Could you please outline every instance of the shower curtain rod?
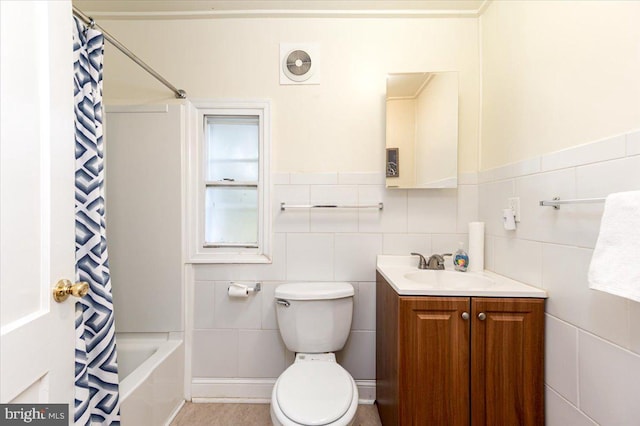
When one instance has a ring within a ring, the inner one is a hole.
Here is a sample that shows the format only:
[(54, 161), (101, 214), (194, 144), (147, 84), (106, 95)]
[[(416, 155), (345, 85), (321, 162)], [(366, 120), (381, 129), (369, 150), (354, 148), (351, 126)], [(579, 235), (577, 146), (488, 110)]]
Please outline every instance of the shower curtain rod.
[(181, 99), (186, 99), (187, 94), (184, 90), (178, 89), (169, 82), (144, 62), (101, 27), (90, 17), (85, 14), (75, 6), (73, 6), (73, 14), (80, 19), (87, 25), (92, 28), (97, 27), (102, 31), (104, 38), (108, 41), (115, 47), (154, 77), (163, 84), (174, 92), (176, 98)]

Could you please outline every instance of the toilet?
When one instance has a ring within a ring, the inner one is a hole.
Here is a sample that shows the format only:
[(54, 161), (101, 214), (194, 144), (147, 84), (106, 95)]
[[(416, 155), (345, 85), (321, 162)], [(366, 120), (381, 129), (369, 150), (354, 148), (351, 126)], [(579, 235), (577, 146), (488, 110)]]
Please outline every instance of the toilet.
[(348, 426), (353, 424), (358, 404), (358, 391), (355, 381), (347, 371), (337, 363), (334, 352), (343, 348), (349, 335), (352, 319), (354, 290), (351, 284), (340, 282), (330, 283), (291, 283), (278, 286), (275, 291), (276, 312), (280, 333), (287, 348), (296, 354), (294, 363), (281, 374), (274, 385), (271, 400), (271, 419), (275, 426)]

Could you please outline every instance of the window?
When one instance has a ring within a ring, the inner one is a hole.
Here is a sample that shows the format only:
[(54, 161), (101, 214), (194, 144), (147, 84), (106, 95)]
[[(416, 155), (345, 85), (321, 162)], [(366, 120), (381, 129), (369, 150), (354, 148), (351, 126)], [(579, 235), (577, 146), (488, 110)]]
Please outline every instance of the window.
[(212, 103), (196, 104), (192, 116), (195, 133), (189, 148), (189, 158), (192, 167), (188, 195), (189, 225), (190, 245), (189, 256), (192, 262), (233, 263), (270, 263), (270, 237), (269, 178), (269, 104), (264, 102), (248, 102), (246, 103), (220, 104)]

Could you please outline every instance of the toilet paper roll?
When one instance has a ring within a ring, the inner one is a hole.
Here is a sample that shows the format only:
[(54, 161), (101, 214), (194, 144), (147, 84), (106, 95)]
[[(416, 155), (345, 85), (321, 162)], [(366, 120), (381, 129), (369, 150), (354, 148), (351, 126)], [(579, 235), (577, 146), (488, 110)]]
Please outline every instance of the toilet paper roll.
[(475, 272), (479, 272), (484, 270), (484, 229), (485, 225), (484, 222), (470, 222), (468, 226), (469, 232), (469, 248), (468, 252), (469, 258), (469, 262), (468, 271)]
[(507, 209), (503, 209), (503, 225), (505, 230), (516, 230), (515, 215), (512, 209), (508, 208)]
[(231, 284), (228, 288), (228, 293), (229, 297), (234, 298), (247, 298), (249, 294), (249, 291), (247, 286), (239, 284)]

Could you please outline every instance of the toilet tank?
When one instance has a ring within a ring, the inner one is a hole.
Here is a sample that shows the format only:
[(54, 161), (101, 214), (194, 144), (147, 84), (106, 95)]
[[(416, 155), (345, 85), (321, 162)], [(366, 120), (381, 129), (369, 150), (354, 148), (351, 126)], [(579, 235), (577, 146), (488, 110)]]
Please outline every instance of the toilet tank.
[(339, 351), (343, 348), (349, 335), (352, 320), (354, 288), (351, 284), (345, 282), (317, 283), (291, 283), (278, 286), (275, 291), (276, 313), (279, 329), (285, 345), (290, 351), (306, 353), (319, 353)]

